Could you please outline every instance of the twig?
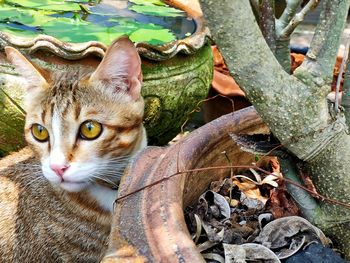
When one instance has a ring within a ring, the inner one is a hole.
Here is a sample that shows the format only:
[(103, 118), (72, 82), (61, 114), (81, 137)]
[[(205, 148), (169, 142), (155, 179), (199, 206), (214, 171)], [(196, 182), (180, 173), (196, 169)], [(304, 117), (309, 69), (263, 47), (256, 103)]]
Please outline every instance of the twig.
[(226, 96), (221, 94), (218, 94), (212, 97), (201, 100), (197, 103), (195, 109), (188, 113), (187, 118), (183, 124), (181, 126), (181, 133), (184, 133), (184, 127), (187, 123), (189, 120), (191, 115), (195, 112), (200, 112), (201, 110), (201, 108), (200, 107), (202, 103), (212, 100), (220, 96), (221, 97), (223, 97), (229, 99), (232, 105), (232, 111), (234, 111), (234, 101), (230, 98)]
[(207, 171), (222, 169), (241, 168), (249, 169), (250, 168), (256, 168), (256, 166), (249, 166), (245, 165), (239, 166), (232, 166), (228, 165), (230, 166), (225, 166), (209, 167), (193, 169), (182, 171), (177, 172), (173, 174), (167, 176), (161, 179), (154, 181), (154, 182), (133, 191), (129, 192), (129, 193), (119, 197), (115, 200), (117, 202), (125, 198), (143, 190), (147, 188), (151, 187), (169, 179), (175, 176), (183, 174), (192, 172)]
[(349, 36), (345, 45), (344, 51), (343, 54), (342, 62), (339, 69), (336, 85), (335, 96), (335, 103), (334, 105), (336, 113), (340, 112), (339, 111), (339, 97), (340, 87), (341, 81), (343, 77), (343, 74), (346, 62), (347, 62), (348, 56), (347, 58), (350, 42), (350, 36)]
[(280, 29), (276, 31), (277, 35), (280, 35), (278, 31), (281, 30), (286, 27), (294, 16), (296, 12), (298, 7), (300, 4), (302, 0), (289, 0), (287, 1), (286, 2), (286, 6), (281, 16), (276, 20), (276, 24), (278, 29)]
[(311, 10), (315, 8), (319, 4), (320, 0), (310, 0), (302, 9), (299, 13), (295, 14), (286, 27), (280, 32), (279, 36), (286, 37), (290, 36), (291, 34), (295, 29), (304, 19), (307, 13)]
[(291, 180), (285, 178), (281, 178), (274, 174), (261, 168), (256, 166), (257, 165), (236, 165), (232, 166), (231, 165), (227, 166), (223, 166), (207, 167), (185, 170), (186, 171), (180, 171), (173, 174), (167, 176), (154, 182), (135, 190), (128, 193), (119, 197), (115, 200), (116, 203), (147, 188), (149, 188), (160, 183), (169, 179), (175, 176), (187, 173), (196, 172), (208, 171), (224, 169), (240, 168), (251, 169), (255, 169), (266, 174), (267, 175), (272, 175), (277, 177), (283, 180), (288, 183), (292, 184), (302, 189), (311, 194), (317, 195), (321, 200), (327, 202), (343, 206), (350, 209), (350, 204), (333, 199), (329, 198), (314, 192), (299, 184)]

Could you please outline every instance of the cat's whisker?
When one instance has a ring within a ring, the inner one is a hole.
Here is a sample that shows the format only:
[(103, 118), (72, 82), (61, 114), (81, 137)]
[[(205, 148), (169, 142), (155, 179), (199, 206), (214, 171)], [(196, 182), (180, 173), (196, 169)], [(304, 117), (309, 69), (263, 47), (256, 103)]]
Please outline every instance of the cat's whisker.
[(100, 173), (113, 174), (123, 174), (126, 168), (127, 167), (117, 167), (113, 166), (111, 167), (102, 167), (98, 169)]
[(101, 166), (114, 167), (122, 166), (125, 167), (130, 164), (128, 163), (130, 162), (126, 162), (112, 161), (108, 161), (110, 162), (105, 162), (101, 163)]
[(106, 172), (99, 172), (96, 174), (106, 177), (112, 177), (110, 178), (118, 177), (122, 177), (120, 176), (124, 175), (124, 173), (112, 172), (108, 173)]
[(111, 166), (113, 167), (102, 167), (98, 169), (99, 172), (104, 173), (124, 173), (126, 167), (117, 167), (113, 166), (115, 167)]
[(120, 178), (120, 177), (113, 175), (115, 176), (111, 175), (107, 175), (103, 173), (96, 173), (91, 177), (95, 177), (97, 176), (101, 179), (105, 178), (107, 180), (113, 179)]
[(125, 167), (118, 167), (120, 168), (112, 167), (103, 167), (99, 169), (99, 171), (107, 173), (124, 173)]
[(99, 177), (101, 176), (93, 175), (95, 176), (91, 176), (93, 177), (89, 179), (94, 182), (95, 181), (91, 180), (92, 178), (101, 180), (102, 181), (106, 182), (114, 186), (118, 187), (118, 183), (112, 181), (107, 179), (108, 178)]
[(111, 163), (128, 163), (135, 158), (128, 156), (130, 157), (120, 158), (110, 158), (106, 160), (102, 160), (101, 163), (103, 164), (108, 163), (106, 164)]
[(99, 165), (103, 168), (107, 167), (110, 168), (124, 168), (128, 166), (126, 165), (130, 164), (126, 162), (124, 163), (111, 162), (109, 163), (102, 163)]

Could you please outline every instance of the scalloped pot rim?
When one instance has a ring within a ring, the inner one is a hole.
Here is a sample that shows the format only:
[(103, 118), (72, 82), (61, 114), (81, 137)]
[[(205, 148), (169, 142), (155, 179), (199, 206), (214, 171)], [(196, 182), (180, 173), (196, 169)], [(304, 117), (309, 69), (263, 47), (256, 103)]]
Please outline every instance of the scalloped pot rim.
[[(97, 41), (91, 41), (80, 43), (70, 43), (59, 40), (51, 36), (45, 35), (40, 35), (34, 38), (30, 39), (16, 36), (0, 31), (0, 48), (2, 49), (6, 46), (12, 46), (23, 51), (31, 54), (39, 50), (44, 50), (49, 51), (60, 57), (71, 60), (81, 59), (90, 55), (95, 55), (103, 57), (107, 46), (101, 42)], [(180, 53), (189, 55), (194, 53), (208, 42), (210, 38), (209, 29), (204, 25), (202, 15), (182, 4), (180, 1), (168, 0), (168, 4), (184, 11), (192, 18), (193, 18), (196, 24), (196, 30), (192, 35), (183, 39), (177, 40), (161, 45), (156, 46), (141, 42), (136, 44), (139, 54), (144, 57), (153, 60), (160, 61), (169, 59)]]

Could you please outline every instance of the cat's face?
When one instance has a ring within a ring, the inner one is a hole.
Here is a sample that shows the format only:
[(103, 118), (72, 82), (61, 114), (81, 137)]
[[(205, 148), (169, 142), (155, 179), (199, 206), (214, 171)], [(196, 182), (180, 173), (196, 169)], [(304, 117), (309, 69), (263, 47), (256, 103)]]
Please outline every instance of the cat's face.
[(77, 72), (55, 73), (45, 74), (41, 73), (17, 51), (7, 47), (6, 52), (9, 59), (29, 82), (26, 91), (25, 105), (27, 113), (25, 128), (26, 140), (40, 157), (43, 174), (52, 184), (57, 185), (68, 191), (80, 191), (92, 184), (112, 185), (117, 183), (131, 155), (146, 145), (145, 132), (142, 122), (144, 103), (140, 93), (142, 76), (141, 71), (140, 59), (134, 46), (127, 38), (121, 38), (112, 44), (98, 68), (92, 73)]

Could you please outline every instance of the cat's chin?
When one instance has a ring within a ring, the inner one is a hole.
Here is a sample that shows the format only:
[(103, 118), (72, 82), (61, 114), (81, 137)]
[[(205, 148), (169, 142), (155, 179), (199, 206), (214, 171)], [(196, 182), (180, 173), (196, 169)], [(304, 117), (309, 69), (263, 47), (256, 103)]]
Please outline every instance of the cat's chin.
[(80, 182), (73, 182), (63, 181), (59, 184), (59, 188), (60, 187), (65, 190), (69, 192), (78, 192), (84, 190), (88, 185), (88, 183)]

